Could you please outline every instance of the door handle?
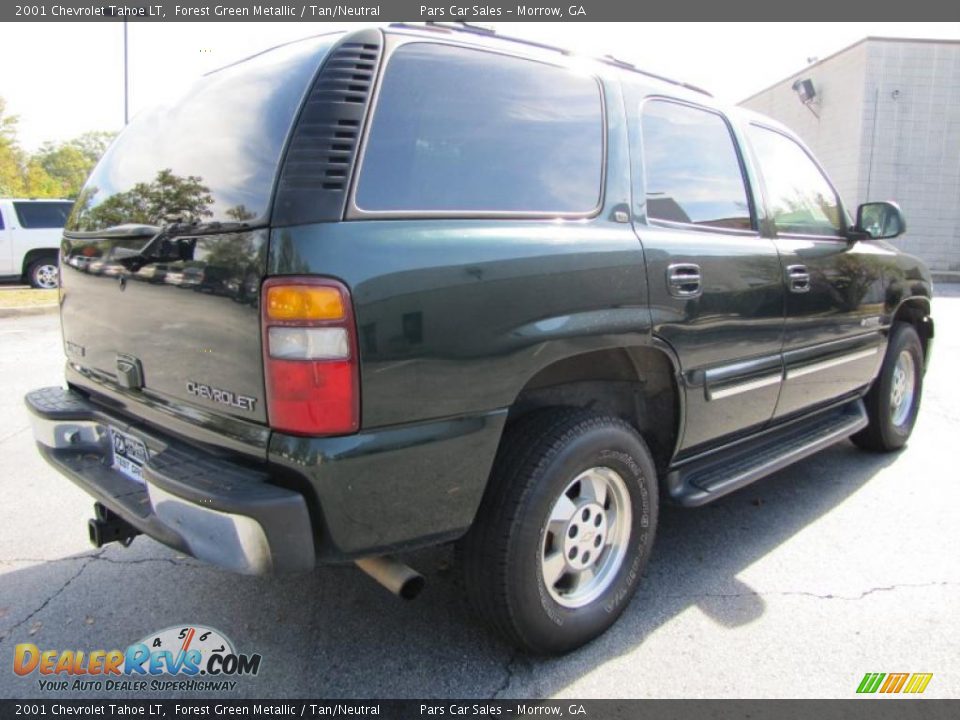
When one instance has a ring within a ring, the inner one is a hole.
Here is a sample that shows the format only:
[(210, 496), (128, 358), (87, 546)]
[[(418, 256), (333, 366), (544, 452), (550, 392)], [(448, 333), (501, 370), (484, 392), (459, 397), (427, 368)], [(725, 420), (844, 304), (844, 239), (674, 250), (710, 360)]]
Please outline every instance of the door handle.
[(672, 296), (684, 298), (698, 297), (702, 292), (700, 268), (698, 265), (689, 263), (670, 264), (667, 269), (667, 279), (668, 291)]
[(791, 265), (786, 268), (789, 284), (789, 288), (791, 292), (800, 293), (805, 293), (810, 291), (811, 287), (811, 281), (809, 272), (806, 266), (802, 265)]

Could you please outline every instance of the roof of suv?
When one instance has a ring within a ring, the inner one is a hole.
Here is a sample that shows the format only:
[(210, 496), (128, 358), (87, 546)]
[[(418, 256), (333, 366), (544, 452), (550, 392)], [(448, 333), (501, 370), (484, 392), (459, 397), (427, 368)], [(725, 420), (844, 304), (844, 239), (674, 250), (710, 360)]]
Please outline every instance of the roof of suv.
[(713, 97), (710, 92), (691, 84), (646, 71), (611, 55), (600, 57), (585, 56), (571, 50), (527, 39), (501, 35), (490, 29), (467, 23), (427, 23), (420, 25), (406, 23), (394, 23), (385, 28), (387, 32), (433, 38), (442, 37), (466, 44), (494, 49), (520, 51), (533, 57), (555, 59), (558, 54), (565, 58), (590, 62), (643, 76), (647, 79), (670, 86), (674, 89), (680, 87), (698, 94)]

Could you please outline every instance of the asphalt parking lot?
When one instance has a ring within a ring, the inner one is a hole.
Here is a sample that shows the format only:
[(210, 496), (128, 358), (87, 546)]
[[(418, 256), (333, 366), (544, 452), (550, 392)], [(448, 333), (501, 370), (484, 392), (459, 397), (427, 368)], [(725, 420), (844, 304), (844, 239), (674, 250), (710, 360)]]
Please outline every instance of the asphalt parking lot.
[(242, 652), (262, 654), (260, 675), (238, 682), (237, 697), (467, 698), (736, 697), (852, 697), (865, 672), (933, 672), (925, 697), (960, 697), (960, 488), (957, 453), (960, 430), (960, 286), (943, 286), (934, 306), (937, 334), (919, 422), (909, 447), (898, 455), (866, 455), (847, 442), (698, 511), (665, 510), (652, 562), (637, 596), (615, 629), (582, 650), (557, 660), (520, 656), (486, 632), (463, 604), (449, 550), (413, 554), (407, 560), (427, 575), (428, 586), (418, 600), (406, 603), (390, 595), (354, 568), (330, 568), (293, 578), (243, 578), (202, 565), (141, 536), (128, 548), (91, 549), (85, 535), (92, 500), (42, 462), (35, 450), (21, 396), (32, 387), (61, 384), (61, 342), (56, 314), (0, 318), (0, 697), (69, 696), (77, 693), (41, 693), (35, 675), (24, 679), (11, 672), (14, 645), (27, 641), (54, 650), (122, 648), (154, 631), (180, 624), (202, 624), (222, 630)]

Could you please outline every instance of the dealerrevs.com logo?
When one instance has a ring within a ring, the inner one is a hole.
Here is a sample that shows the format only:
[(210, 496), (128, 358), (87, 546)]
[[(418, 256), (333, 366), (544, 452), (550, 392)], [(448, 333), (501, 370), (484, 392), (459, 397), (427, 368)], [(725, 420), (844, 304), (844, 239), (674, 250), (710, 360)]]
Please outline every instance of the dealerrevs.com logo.
[(76, 691), (233, 691), (238, 683), (237, 677), (258, 675), (262, 655), (237, 653), (233, 644), (224, 634), (212, 628), (194, 625), (170, 627), (148, 636), (122, 650), (68, 650), (42, 649), (33, 643), (20, 643), (14, 648), (13, 672), (22, 677), (37, 677), (38, 686), (41, 691), (71, 690)]

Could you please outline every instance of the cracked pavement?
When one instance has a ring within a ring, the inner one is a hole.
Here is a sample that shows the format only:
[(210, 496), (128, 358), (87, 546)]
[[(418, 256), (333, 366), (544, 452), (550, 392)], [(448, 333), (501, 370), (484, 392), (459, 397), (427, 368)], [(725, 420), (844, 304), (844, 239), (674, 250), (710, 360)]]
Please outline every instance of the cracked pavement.
[(299, 577), (249, 578), (222, 572), (141, 537), (128, 549), (113, 545), (95, 552), (86, 541), (86, 523), (93, 501), (43, 463), (33, 447), (21, 398), (32, 387), (61, 384), (61, 343), (56, 315), (0, 318), (0, 555), (0, 698), (40, 696), (36, 678), (20, 678), (11, 671), (14, 645), (30, 641), (46, 649), (119, 649), (154, 631), (180, 624), (205, 624), (223, 631), (242, 652), (263, 654), (261, 675), (238, 683), (240, 697), (470, 698), (721, 697), (851, 697), (865, 672), (933, 672), (926, 697), (960, 696), (957, 648), (960, 640), (960, 485), (954, 459), (960, 428), (960, 385), (950, 372), (960, 366), (960, 286), (942, 286), (934, 305), (937, 334), (919, 422), (909, 448), (895, 456), (868, 455), (845, 442), (712, 505), (696, 510), (665, 509), (652, 561), (637, 596), (613, 631), (566, 658), (531, 658), (514, 651), (487, 632), (466, 609), (448, 548), (419, 552), (406, 558), (427, 576), (427, 589), (414, 603), (400, 602), (352, 567), (330, 567)]

